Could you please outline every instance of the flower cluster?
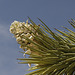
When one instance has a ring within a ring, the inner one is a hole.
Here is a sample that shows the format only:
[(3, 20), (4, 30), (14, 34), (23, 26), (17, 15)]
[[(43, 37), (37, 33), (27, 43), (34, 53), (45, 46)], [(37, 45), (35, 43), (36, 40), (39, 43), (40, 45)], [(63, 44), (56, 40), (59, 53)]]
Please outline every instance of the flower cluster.
[(32, 41), (35, 41), (36, 43), (36, 40), (34, 36), (34, 34), (38, 35), (38, 32), (37, 34), (36, 29), (37, 31), (39, 26), (35, 25), (37, 26), (33, 26), (32, 24), (28, 23), (28, 19), (25, 24), (25, 22), (14, 21), (11, 25), (10, 28), (10, 32), (14, 34), (14, 38), (15, 37), (17, 42), (20, 44), (20, 48), (21, 48), (25, 51), (24, 55), (25, 57), (25, 54), (32, 54), (30, 53), (34, 54), (38, 54), (37, 55), (39, 54), (33, 51), (30, 51), (32, 50), (28, 47), (34, 47), (36, 50), (37, 46), (27, 40), (28, 39)]

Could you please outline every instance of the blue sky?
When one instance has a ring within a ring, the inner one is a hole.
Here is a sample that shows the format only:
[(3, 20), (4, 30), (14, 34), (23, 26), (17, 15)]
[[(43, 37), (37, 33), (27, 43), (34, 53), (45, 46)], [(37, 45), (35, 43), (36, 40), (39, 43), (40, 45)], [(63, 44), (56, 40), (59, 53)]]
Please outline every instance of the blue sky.
[(29, 16), (34, 22), (38, 24), (40, 23), (37, 18), (38, 17), (44, 21), (48, 26), (50, 28), (53, 30), (55, 30), (52, 28), (64, 29), (60, 26), (64, 26), (69, 28), (73, 30), (69, 23), (66, 21), (69, 20), (71, 18), (75, 19), (75, 0), (0, 0), (0, 75), (23, 75), (29, 72), (25, 71), (29, 68), (27, 65), (18, 64), (16, 58), (24, 57), (23, 56), (19, 51), (23, 50), (19, 48), (19, 46), (16, 41), (15, 38), (11, 37), (14, 35), (10, 34), (9, 30), (11, 23), (15, 20), (20, 21), (22, 22), (27, 20), (27, 16)]

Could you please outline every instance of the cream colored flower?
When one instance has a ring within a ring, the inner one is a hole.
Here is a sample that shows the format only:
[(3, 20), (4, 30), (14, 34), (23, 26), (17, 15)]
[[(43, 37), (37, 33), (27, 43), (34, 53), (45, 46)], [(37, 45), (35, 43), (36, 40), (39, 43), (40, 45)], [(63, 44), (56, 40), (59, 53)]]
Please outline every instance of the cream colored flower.
[(31, 50), (29, 50), (25, 51), (25, 53), (23, 54), (24, 58), (26, 54), (31, 54)]
[[(31, 51), (30, 48), (29, 48), (25, 46), (33, 47), (35, 50), (39, 48), (38, 47), (32, 43), (25, 39), (25, 37), (33, 41), (34, 41), (34, 38), (36, 40), (34, 36), (34, 33), (36, 33), (36, 35), (40, 35), (35, 31), (37, 30), (34, 30), (37, 29), (37, 26), (34, 26), (33, 25), (28, 23), (28, 19), (25, 24), (25, 22), (14, 21), (11, 25), (10, 28), (10, 32), (14, 34), (15, 37), (17, 42), (20, 44), (20, 49), (21, 47), (24, 51), (27, 50), (24, 54), (24, 58), (26, 53), (27, 55), (27, 53), (30, 54), (32, 53), (33, 55), (36, 54), (38, 55), (38, 53)], [(36, 28), (35, 29), (33, 28), (35, 27)], [(31, 33), (31, 31), (32, 31), (32, 32)], [(35, 40), (35, 42), (36, 42), (36, 41)]]
[(28, 50), (24, 53), (27, 54), (31, 54), (31, 50)]
[(28, 66), (31, 67), (31, 65), (32, 64), (28, 63)]

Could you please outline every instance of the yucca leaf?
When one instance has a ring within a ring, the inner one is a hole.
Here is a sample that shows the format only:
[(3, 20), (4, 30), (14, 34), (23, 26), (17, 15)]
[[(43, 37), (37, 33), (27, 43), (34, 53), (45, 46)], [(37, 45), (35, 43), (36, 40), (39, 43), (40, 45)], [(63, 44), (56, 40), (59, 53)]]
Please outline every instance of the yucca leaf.
[(66, 67), (65, 72), (69, 73), (68, 72), (72, 69), (75, 68), (75, 62), (74, 62), (70, 64), (69, 64), (67, 68)]
[(75, 28), (75, 26), (73, 22), (71, 21), (67, 21), (73, 26), (71, 27)]
[(36, 26), (36, 25), (30, 18), (29, 16), (28, 18), (33, 25)]
[(28, 74), (25, 75), (29, 75), (38, 74), (39, 73), (40, 75), (40, 71), (41, 72), (47, 69), (47, 67), (43, 68), (39, 70), (32, 72)]
[(38, 18), (38, 20), (42, 22), (43, 25), (44, 23), (44, 25), (47, 29), (47, 30), (51, 31), (48, 27), (42, 20)]
[(74, 34), (75, 34), (75, 32), (74, 32), (71, 30), (65, 27), (62, 27), (68, 30), (70, 32)]

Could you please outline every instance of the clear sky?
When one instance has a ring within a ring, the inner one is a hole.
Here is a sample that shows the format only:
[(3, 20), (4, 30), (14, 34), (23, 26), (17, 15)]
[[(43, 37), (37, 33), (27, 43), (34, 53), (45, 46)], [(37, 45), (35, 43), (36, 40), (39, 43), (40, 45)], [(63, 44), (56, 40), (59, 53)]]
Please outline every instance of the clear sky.
[(11, 37), (14, 35), (10, 34), (9, 29), (11, 24), (14, 20), (21, 21), (22, 21), (22, 22), (27, 20), (27, 16), (29, 16), (34, 22), (38, 24), (40, 23), (37, 18), (38, 17), (44, 21), (49, 27), (50, 28), (53, 30), (55, 30), (52, 28), (64, 29), (60, 26), (64, 26), (69, 28), (72, 29), (72, 28), (68, 22), (66, 21), (69, 20), (71, 18), (75, 19), (75, 0), (0, 0), (0, 75), (23, 75), (29, 72), (25, 71), (29, 68), (27, 65), (18, 64), (16, 58), (18, 58), (23, 57), (21, 53), (19, 53), (19, 51), (23, 50), (19, 48), (19, 46), (16, 41), (15, 38)]

